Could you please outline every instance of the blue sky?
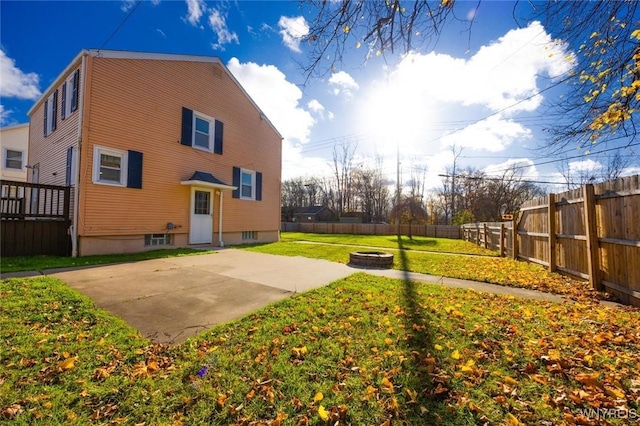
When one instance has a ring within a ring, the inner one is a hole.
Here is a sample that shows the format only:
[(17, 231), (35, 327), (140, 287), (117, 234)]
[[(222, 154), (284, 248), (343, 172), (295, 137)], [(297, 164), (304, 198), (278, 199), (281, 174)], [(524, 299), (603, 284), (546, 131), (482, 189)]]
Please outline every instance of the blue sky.
[[(307, 81), (299, 65), (307, 60), (308, 46), (301, 40), (314, 13), (292, 1), (247, 1), (205, 2), (201, 0), (157, 0), (138, 3), (131, 1), (4, 1), (0, 2), (1, 120), (3, 126), (27, 121), (27, 110), (81, 49), (92, 48), (219, 56), (283, 135), (283, 179), (300, 176), (331, 176), (332, 149), (335, 144), (357, 144), (355, 165), (371, 166), (375, 156), (383, 158), (383, 170), (390, 180), (395, 180), (398, 147), (404, 182), (414, 170), (426, 170), (429, 187), (441, 183), (437, 175), (452, 163), (452, 145), (462, 150), (458, 162), (461, 167), (468, 166), (498, 174), (513, 162), (530, 165), (525, 170), (527, 178), (547, 181), (559, 179), (558, 166), (540, 153), (545, 123), (544, 102), (562, 95), (562, 87), (536, 94), (554, 83), (554, 78), (571, 69), (572, 47), (554, 39), (539, 22), (520, 29), (512, 17), (513, 1), (484, 1), (476, 11), (477, 2), (458, 1), (456, 12), (459, 17), (475, 17), (471, 37), (463, 23), (451, 21), (432, 50), (386, 58), (368, 55), (365, 47), (350, 49), (343, 66), (324, 76)], [(571, 159), (574, 170), (599, 167), (598, 159), (586, 158)], [(580, 154), (571, 150), (566, 156)], [(521, 2), (521, 9), (530, 3)]]

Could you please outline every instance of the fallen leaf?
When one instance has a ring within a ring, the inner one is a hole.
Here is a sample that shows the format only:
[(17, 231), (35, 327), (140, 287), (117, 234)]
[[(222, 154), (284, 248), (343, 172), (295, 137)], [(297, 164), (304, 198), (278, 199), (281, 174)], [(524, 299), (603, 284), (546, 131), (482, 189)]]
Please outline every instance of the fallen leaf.
[(67, 371), (73, 369), (75, 365), (74, 365), (77, 358), (77, 356), (75, 357), (71, 357), (66, 359), (59, 363), (58, 367), (63, 371)]
[(328, 420), (329, 416), (329, 414), (321, 404), (318, 409), (318, 414), (321, 419), (326, 422)]

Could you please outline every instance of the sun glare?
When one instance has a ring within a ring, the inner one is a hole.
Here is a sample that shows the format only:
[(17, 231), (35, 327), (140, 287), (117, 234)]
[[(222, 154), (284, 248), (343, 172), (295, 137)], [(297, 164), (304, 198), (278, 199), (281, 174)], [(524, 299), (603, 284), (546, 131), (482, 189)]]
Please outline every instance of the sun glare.
[(396, 81), (387, 83), (379, 83), (366, 100), (359, 119), (362, 132), (366, 133), (378, 152), (387, 154), (395, 151), (397, 145), (404, 154), (421, 153), (427, 150), (428, 144), (433, 143), (434, 132), (429, 125), (438, 122), (437, 110), (431, 101), (424, 94), (417, 91), (411, 81)]

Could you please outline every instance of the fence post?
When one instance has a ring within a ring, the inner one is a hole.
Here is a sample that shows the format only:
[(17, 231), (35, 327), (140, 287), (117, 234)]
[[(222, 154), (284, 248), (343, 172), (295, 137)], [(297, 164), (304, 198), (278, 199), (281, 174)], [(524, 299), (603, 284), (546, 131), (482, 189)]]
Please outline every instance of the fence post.
[(488, 247), (488, 232), (487, 223), (483, 223), (483, 227), (484, 243), (484, 248), (487, 249)]
[(589, 283), (594, 290), (603, 290), (599, 277), (598, 258), (598, 248), (597, 231), (595, 217), (595, 196), (593, 184), (587, 184), (583, 186), (584, 212), (584, 218), (586, 235), (587, 249), (587, 263), (588, 267)]
[(548, 239), (549, 251), (548, 255), (549, 259), (549, 271), (553, 273), (556, 269), (556, 221), (555, 214), (556, 210), (555, 201), (555, 194), (551, 192), (548, 196), (548, 231), (549, 237)]
[(500, 237), (499, 243), (500, 257), (505, 257), (505, 237), (506, 239), (505, 225), (503, 221), (500, 225)]
[(518, 258), (518, 253), (519, 249), (518, 242), (518, 232), (517, 227), (518, 225), (517, 220), (514, 216), (514, 220), (512, 222), (512, 245), (513, 243), (512, 255), (513, 259), (517, 260)]
[(479, 223), (476, 223), (476, 245), (479, 246), (480, 246), (480, 234)]

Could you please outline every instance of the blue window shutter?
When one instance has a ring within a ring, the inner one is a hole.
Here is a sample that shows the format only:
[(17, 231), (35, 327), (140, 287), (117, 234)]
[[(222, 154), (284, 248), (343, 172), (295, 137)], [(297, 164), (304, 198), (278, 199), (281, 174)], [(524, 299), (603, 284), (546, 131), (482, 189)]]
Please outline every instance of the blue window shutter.
[(258, 202), (262, 200), (262, 173), (260, 172), (256, 172), (256, 194), (255, 198)]
[(67, 150), (66, 162), (66, 166), (65, 171), (66, 172), (65, 179), (65, 185), (70, 187), (72, 180), (71, 172), (72, 168), (73, 147), (69, 147)]
[(57, 89), (54, 93), (53, 98), (52, 112), (51, 112), (53, 116), (52, 123), (52, 131), (57, 129), (57, 111), (58, 95), (58, 91)]
[(66, 81), (62, 86), (62, 92), (61, 111), (61, 119), (63, 120), (65, 119), (66, 103), (67, 92), (66, 90), (67, 86)]
[(232, 193), (232, 197), (235, 198), (240, 198), (240, 179), (241, 171), (239, 167), (234, 166), (233, 169), (233, 181), (232, 185), (236, 187), (238, 189), (233, 190)]
[(48, 106), (48, 100), (45, 100), (44, 107), (44, 119), (43, 134), (46, 138), (47, 134), (47, 124)]
[(181, 144), (187, 146), (193, 146), (193, 111), (187, 108), (183, 107), (182, 110), (182, 125)]
[(129, 150), (128, 153), (128, 166), (127, 183), (127, 187), (131, 188), (135, 188), (142, 189), (142, 177), (143, 157), (143, 153), (135, 151)]
[(223, 154), (223, 123), (217, 120), (215, 120), (214, 141), (214, 153), (219, 154)]
[(79, 102), (79, 87), (80, 71), (79, 69), (74, 73), (73, 82), (73, 86), (71, 100), (72, 104), (71, 105), (71, 112), (75, 111), (78, 107)]

